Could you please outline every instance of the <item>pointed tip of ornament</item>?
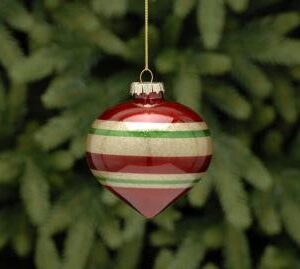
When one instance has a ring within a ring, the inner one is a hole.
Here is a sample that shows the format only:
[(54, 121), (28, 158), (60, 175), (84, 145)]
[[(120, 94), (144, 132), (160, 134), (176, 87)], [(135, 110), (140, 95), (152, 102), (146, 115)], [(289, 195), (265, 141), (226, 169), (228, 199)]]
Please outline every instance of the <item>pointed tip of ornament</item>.
[(159, 214), (164, 210), (172, 203), (191, 189), (189, 188), (181, 188), (167, 189), (145, 188), (134, 188), (114, 187), (106, 186), (106, 188), (114, 193), (119, 197), (126, 202), (138, 212), (143, 216), (148, 219), (152, 219)]
[(159, 82), (133, 82), (131, 85), (130, 95), (137, 95), (155, 93), (164, 93), (164, 87), (163, 83)]
[(167, 206), (165, 206), (165, 207), (157, 209), (152, 211), (153, 210), (140, 210), (139, 208), (135, 207), (134, 208), (138, 213), (147, 219), (149, 219), (149, 220), (154, 218), (167, 208)]
[(142, 214), (144, 213), (137, 211), (139, 210), (134, 210), (143, 217), (149, 220), (153, 219), (155, 217), (160, 213), (162, 212), (160, 211), (154, 214), (146, 215), (148, 214)]
[(166, 205), (164, 208), (159, 209), (152, 211), (148, 212), (150, 211), (140, 211), (139, 209), (135, 208), (134, 209), (142, 216), (149, 220), (154, 218), (164, 211), (167, 207)]

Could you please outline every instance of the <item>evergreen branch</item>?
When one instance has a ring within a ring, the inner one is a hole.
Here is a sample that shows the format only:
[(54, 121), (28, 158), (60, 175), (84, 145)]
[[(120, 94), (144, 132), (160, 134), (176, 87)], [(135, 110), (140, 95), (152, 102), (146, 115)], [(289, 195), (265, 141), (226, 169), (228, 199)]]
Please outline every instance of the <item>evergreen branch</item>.
[(195, 269), (197, 268), (204, 257), (206, 250), (204, 245), (203, 244), (202, 240), (199, 240), (195, 234), (194, 231), (189, 232), (191, 233), (187, 233), (187, 235), (182, 243), (179, 248), (172, 261), (167, 268), (170, 269), (179, 269), (184, 268)]
[(300, 147), (300, 130), (299, 130), (295, 137), (294, 142), (293, 140), (289, 151), (289, 152), (292, 159), (298, 161), (300, 160), (300, 151), (298, 150)]
[(127, 54), (128, 56), (128, 49), (125, 43), (117, 36), (109, 30), (103, 27), (102, 26), (100, 30), (95, 33), (90, 33), (89, 36), (90, 40), (100, 47), (105, 53), (115, 55), (126, 57)]
[(203, 242), (207, 249), (209, 250), (214, 249), (212, 250), (217, 249), (223, 246), (224, 240), (224, 229), (223, 225), (211, 223), (205, 225), (203, 229)]
[(300, 234), (299, 230), (300, 224), (300, 205), (296, 203), (289, 198), (285, 196), (281, 202), (281, 212), (282, 220), (287, 231), (290, 237), (299, 245), (300, 245)]
[(97, 31), (100, 27), (100, 23), (96, 15), (87, 6), (83, 4), (78, 2), (79, 3), (68, 3), (55, 10), (52, 14), (57, 21), (66, 27), (71, 29), (75, 31), (92, 32)]
[(83, 157), (85, 153), (85, 144), (86, 138), (83, 134), (83, 136), (78, 136), (74, 137), (71, 141), (69, 150), (72, 155), (75, 159), (79, 159)]
[(249, 93), (255, 97), (261, 98), (265, 98), (269, 96), (273, 87), (273, 86), (266, 74), (264, 73), (263, 69), (247, 60), (248, 59), (237, 56), (236, 55), (233, 59), (232, 75)]
[(77, 120), (72, 113), (65, 113), (60, 116), (53, 118), (35, 134), (35, 138), (40, 145), (46, 150), (52, 149), (65, 142), (73, 136), (77, 132), (76, 127)]
[(98, 224), (97, 231), (101, 237), (101, 238), (109, 248), (114, 249), (118, 249), (122, 244), (123, 240), (122, 235), (121, 224), (119, 219), (115, 218), (110, 214), (107, 214), (103, 220)]
[(25, 171), (21, 181), (21, 186), (20, 190), (22, 199), (27, 212), (33, 224), (38, 225), (43, 224), (48, 214), (50, 206), (49, 187), (48, 183), (38, 166), (30, 158), (26, 162)]
[[(92, 204), (97, 197), (92, 196), (95, 199), (91, 199), (92, 194), (88, 186), (77, 186), (77, 185), (68, 189), (68, 191), (63, 192), (61, 196), (54, 205), (51, 210), (44, 224), (41, 228), (41, 233), (44, 235), (51, 236), (69, 229), (70, 225), (75, 222), (78, 218), (84, 214), (87, 214), (87, 204), (94, 209), (94, 203)], [(103, 211), (99, 212), (95, 211), (94, 215), (102, 214)]]
[(0, 46), (0, 61), (3, 65), (5, 67), (9, 70), (13, 64), (22, 58), (23, 54), (23, 53), (17, 42), (14, 38), (11, 33), (4, 25), (0, 24), (0, 41), (1, 39)]
[[(128, 242), (124, 243), (118, 252), (115, 261), (114, 266), (111, 268), (118, 269), (133, 269), (137, 268), (137, 267), (140, 257), (142, 249), (142, 241), (143, 237), (141, 236), (137, 236)], [(140, 229), (143, 234), (144, 227), (145, 226), (141, 226)]]
[(143, 236), (143, 232), (145, 232), (139, 227), (144, 227), (146, 222), (146, 220), (141, 216), (132, 211), (130, 211), (131, 213), (126, 214), (125, 221), (125, 226), (123, 230), (122, 239), (123, 237), (124, 242), (126, 242), (130, 241), (136, 237), (141, 236)]
[(50, 238), (46, 236), (39, 236), (38, 238), (36, 247), (35, 252), (35, 264), (37, 267), (37, 269), (61, 269), (61, 260), (57, 251), (54, 241)]
[[(127, 98), (128, 96), (126, 89), (130, 83), (136, 79), (136, 72), (132, 70), (125, 70), (127, 71), (122, 71), (112, 75), (105, 81), (104, 88), (103, 90), (107, 92), (105, 96), (108, 98), (104, 101), (110, 106), (112, 105), (116, 102), (120, 102)], [(99, 95), (99, 88), (102, 86), (96, 84), (94, 88), (95, 95)], [(103, 95), (101, 99), (102, 101), (103, 97)]]
[(215, 49), (218, 45), (221, 39), (222, 35), (223, 28), (225, 23), (225, 10), (224, 0), (199, 0), (197, 19), (198, 27), (202, 35), (202, 39), (205, 47), (208, 49)]
[(289, 72), (293, 79), (297, 80), (295, 81), (300, 81), (300, 66), (294, 66), (296, 67), (291, 67), (289, 70)]
[(72, 77), (80, 79), (87, 77), (88, 73), (96, 61), (100, 60), (102, 56), (96, 46), (89, 43), (86, 37), (81, 34), (77, 32), (75, 33), (68, 29), (62, 28), (58, 28), (60, 29), (55, 29), (57, 33), (55, 36), (55, 42), (59, 44), (55, 52), (55, 57), (57, 61), (55, 69), (59, 71), (62, 76)]
[(103, 243), (99, 240), (95, 240), (94, 244), (90, 252), (90, 253), (87, 264), (86, 269), (111, 268), (112, 264), (112, 262), (108, 252)]
[(9, 91), (7, 95), (7, 110), (6, 119), (8, 132), (9, 134), (9, 130), (16, 131), (14, 130), (16, 129), (11, 127), (14, 126), (23, 119), (27, 110), (26, 98), (27, 96), (27, 89), (26, 85), (22, 84), (13, 84), (9, 89)]
[(276, 118), (276, 114), (275, 110), (272, 105), (259, 104), (259, 105), (255, 107), (254, 112), (253, 111), (254, 116), (251, 120), (250, 127), (251, 125), (251, 129), (255, 132), (257, 132), (261, 131), (267, 127), (268, 127), (274, 122)]
[(209, 263), (200, 268), (203, 269), (219, 269), (219, 267), (218, 267), (214, 264), (213, 263)]
[[(213, 173), (214, 183), (223, 209), (225, 213), (226, 219), (233, 225), (239, 228), (245, 229), (249, 227), (252, 221), (249, 207), (247, 202), (248, 200), (247, 194), (244, 189), (242, 183), (240, 179), (237, 175), (232, 172), (230, 172), (226, 166), (227, 161), (218, 160), (216, 156), (213, 163), (214, 167), (211, 168)], [(219, 153), (220, 155), (223, 153)]]
[(157, 256), (155, 262), (153, 269), (163, 269), (168, 268), (169, 264), (171, 264), (173, 260), (174, 259), (173, 254), (170, 250), (164, 249), (162, 249)]
[(272, 156), (278, 156), (283, 149), (284, 138), (283, 134), (280, 130), (276, 129), (273, 128), (266, 133), (263, 139), (262, 146), (264, 150), (268, 155)]
[(73, 105), (81, 101), (83, 97), (87, 94), (87, 88), (85, 82), (80, 78), (75, 78), (71, 76), (61, 76), (55, 78), (51, 83), (48, 88), (46, 92), (42, 97), (42, 100), (45, 106), (49, 108), (55, 108), (68, 107)]
[(3, 209), (0, 212), (0, 250), (2, 250), (6, 245), (9, 241), (13, 235), (13, 231), (12, 227), (14, 227), (13, 222), (12, 223), (13, 219), (11, 212), (12, 211), (10, 211)]
[(73, 218), (72, 210), (67, 206), (64, 206), (63, 204), (57, 203), (52, 209), (45, 223), (42, 227), (42, 234), (45, 234), (50, 236), (58, 232), (63, 231), (67, 228), (69, 227), (72, 222)]
[(287, 169), (283, 171), (282, 171), (280, 175), (281, 180), (282, 178), (281, 186), (284, 189), (282, 189), (286, 194), (287, 196), (297, 203), (300, 204), (300, 195), (299, 197), (300, 187), (299, 181), (300, 175), (300, 170), (298, 169)]
[(281, 13), (277, 15), (272, 15), (264, 17), (261, 19), (255, 20), (250, 23), (246, 28), (248, 30), (254, 30), (259, 28), (260, 29), (266, 32), (268, 31), (270, 33), (274, 35), (281, 36), (282, 36), (288, 33), (298, 26), (300, 25), (300, 18), (298, 13), (294, 12), (287, 12), (285, 13)]
[(84, 269), (86, 265), (89, 254), (94, 241), (94, 235), (95, 231), (93, 225), (90, 220), (85, 217), (81, 217), (78, 221), (73, 223), (73, 224), (68, 232), (67, 238), (65, 242), (64, 253), (64, 260), (63, 264), (62, 269)]
[(174, 209), (170, 209), (157, 216), (154, 220), (154, 222), (162, 228), (168, 231), (174, 231), (175, 227), (175, 223), (181, 218), (181, 213)]
[(248, 58), (256, 59), (254, 55), (263, 55), (271, 48), (276, 47), (280, 43), (282, 38), (275, 35), (267, 30), (259, 28), (248, 28), (247, 27), (238, 30), (228, 34), (225, 38), (224, 43), (224, 47), (230, 55), (243, 55)]
[(59, 7), (64, 1), (56, 0), (44, 0), (44, 4), (47, 9), (52, 10), (53, 10)]
[(155, 63), (155, 65), (159, 72), (163, 74), (171, 73), (177, 70), (177, 68), (180, 63), (180, 53), (176, 50), (166, 50), (157, 56)]
[(1, 76), (0, 78), (0, 121), (2, 124), (5, 119), (4, 118), (4, 112), (6, 111), (7, 107), (7, 100), (5, 90), (5, 88), (2, 81), (1, 80)]
[(14, 28), (15, 28), (22, 31), (29, 31), (34, 23), (34, 18), (19, 1), (15, 0), (1, 0), (0, 7), (0, 18), (4, 20), (10, 25)]
[(292, 39), (285, 39), (272, 46), (269, 46), (268, 49), (264, 50), (260, 50), (255, 52), (253, 51), (251, 55), (252, 58), (258, 61), (263, 63), (274, 64), (278, 64), (285, 65), (289, 66), (298, 65), (300, 64), (300, 54), (298, 53), (300, 49), (300, 41)]
[(227, 4), (231, 7), (230, 8), (236, 12), (240, 13), (246, 10), (248, 6), (249, 2), (249, 0), (226, 0)]
[(281, 230), (281, 225), (280, 216), (279, 216), (274, 204), (274, 196), (273, 198), (271, 192), (260, 192), (256, 191), (252, 196), (252, 202), (254, 210), (254, 212), (262, 230), (267, 234), (270, 235), (278, 234)]
[(275, 246), (270, 245), (265, 248), (265, 249), (260, 262), (258, 269), (272, 269), (291, 268), (295, 268), (299, 267), (300, 263), (298, 257), (292, 255), (291, 251), (290, 251), (285, 248), (279, 248)]
[(193, 61), (195, 64), (199, 73), (203, 75), (222, 75), (230, 71), (232, 67), (232, 60), (227, 55), (219, 53), (204, 52), (204, 53), (194, 55), (193, 57)]
[(199, 207), (199, 208), (204, 206), (208, 199), (212, 190), (212, 179), (208, 173), (199, 183), (197, 183), (189, 193), (188, 195), (189, 203), (194, 207)]
[(197, 111), (200, 111), (201, 109), (200, 105), (201, 103), (202, 88), (201, 81), (199, 76), (196, 72), (195, 68), (186, 62), (187, 63), (182, 63), (181, 67), (177, 76), (175, 79), (174, 84), (174, 93), (176, 100), (182, 103), (183, 104), (189, 104), (190, 107)]
[(230, 86), (224, 85), (220, 86), (216, 85), (213, 87), (206, 87), (205, 93), (211, 103), (216, 107), (230, 116), (240, 120), (244, 120), (250, 117), (251, 113), (251, 106), (245, 98), (241, 95), (240, 95), (236, 89)]
[(164, 247), (177, 245), (175, 244), (178, 243), (175, 235), (174, 232), (167, 231), (163, 230), (157, 230), (159, 231), (152, 232), (150, 237), (151, 243), (152, 246), (159, 247)]
[(55, 36), (55, 29), (51, 25), (44, 21), (40, 20), (32, 26), (29, 33), (28, 32), (32, 45), (32, 49), (35, 50), (39, 49), (43, 47), (52, 42)]
[(2, 152), (0, 156), (0, 183), (3, 184), (15, 184), (17, 176), (21, 174), (22, 168), (22, 162), (21, 158), (16, 157), (14, 152)]
[(290, 123), (294, 123), (297, 119), (300, 111), (297, 105), (297, 99), (292, 83), (291, 83), (282, 76), (279, 74), (275, 74), (273, 77), (274, 89), (274, 93), (273, 98), (275, 107), (280, 115), (286, 122)]
[(41, 79), (52, 74), (54, 70), (58, 67), (61, 62), (61, 59), (57, 57), (57, 48), (53, 47), (45, 48), (35, 52), (28, 57), (15, 62), (10, 71), (10, 75), (13, 81), (17, 83), (21, 83), (28, 82), (36, 80)]
[(187, 16), (189, 15), (189, 14), (192, 10), (196, 4), (196, 0), (176, 0), (174, 1), (173, 10), (174, 14), (180, 18), (183, 19)]
[(231, 54), (236, 55), (237, 53), (246, 55), (254, 59), (273, 64), (275, 63), (291, 65), (299, 62), (298, 58), (288, 57), (292, 54), (296, 55), (297, 47), (297, 41), (293, 40), (285, 39), (284, 35), (300, 24), (298, 14), (292, 13), (284, 13), (277, 16), (264, 17), (262, 20), (255, 20), (247, 24), (247, 26), (232, 33), (226, 36), (226, 39), (224, 44), (226, 49), (230, 50)]
[[(124, 51), (124, 57), (127, 61), (141, 65), (143, 65), (144, 52), (140, 48), (144, 46), (144, 40), (143, 36), (144, 34), (144, 30), (141, 30), (140, 34), (136, 37), (131, 39), (127, 42), (126, 43), (126, 48)], [(149, 40), (151, 40), (151, 50), (155, 52), (152, 54), (154, 54), (158, 47), (160, 39), (159, 33), (157, 28), (151, 25), (150, 25), (148, 30)]]
[(244, 233), (238, 230), (232, 226), (228, 225), (226, 235), (225, 244), (225, 248), (224, 252), (226, 261), (226, 268), (231, 269), (252, 269), (251, 264), (249, 248), (248, 244), (247, 239)]
[(55, 19), (66, 27), (74, 31), (79, 31), (88, 38), (90, 42), (97, 45), (107, 53), (109, 54), (124, 55), (126, 54), (126, 48), (124, 43), (113, 33), (102, 25), (96, 16), (84, 5), (77, 3), (72, 3), (74, 4), (69, 4), (58, 10), (54, 14)]
[(268, 190), (272, 185), (272, 180), (271, 176), (269, 172), (258, 158), (252, 154), (248, 148), (236, 139), (233, 139), (227, 136), (221, 136), (218, 141), (219, 145), (219, 151), (221, 148), (223, 154), (230, 156), (231, 162), (227, 164), (229, 168), (232, 167), (232, 171), (237, 173), (255, 187), (260, 190)]
[(51, 154), (49, 159), (49, 166), (53, 168), (53, 170), (58, 171), (66, 171), (72, 168), (75, 161), (75, 159), (71, 152), (66, 150), (60, 150)]
[(25, 214), (20, 214), (16, 217), (15, 228), (14, 232), (11, 242), (12, 240), (12, 245), (15, 251), (20, 257), (24, 257), (28, 256), (32, 249), (33, 245), (33, 235), (28, 222), (27, 221), (24, 215)]
[(92, 0), (91, 3), (93, 10), (94, 10), (99, 14), (105, 16), (109, 18), (114, 17), (119, 17), (123, 16), (127, 13), (128, 5), (129, 5), (128, 0), (111, 0), (108, 6), (107, 3), (105, 0)]
[[(179, 18), (174, 15), (169, 15), (166, 20), (163, 26), (162, 31), (162, 40), (164, 45), (166, 46), (173, 47), (177, 45), (179, 41), (180, 37), (183, 27), (183, 20)], [(172, 31), (169, 30), (172, 29)]]

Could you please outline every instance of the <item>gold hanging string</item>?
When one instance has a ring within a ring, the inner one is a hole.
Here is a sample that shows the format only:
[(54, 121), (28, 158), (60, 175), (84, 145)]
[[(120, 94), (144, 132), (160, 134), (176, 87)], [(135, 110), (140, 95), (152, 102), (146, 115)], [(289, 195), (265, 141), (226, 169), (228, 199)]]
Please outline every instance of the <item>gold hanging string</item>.
[(150, 74), (151, 78), (151, 83), (153, 82), (153, 78), (154, 78), (152, 71), (149, 68), (149, 0), (145, 0), (145, 66), (141, 73), (140, 74), (140, 80), (141, 84), (143, 81), (143, 77), (144, 73), (148, 72)]
[(145, 0), (145, 69), (149, 69), (149, 37), (148, 39), (149, 31), (149, 5), (148, 1), (150, 0)]

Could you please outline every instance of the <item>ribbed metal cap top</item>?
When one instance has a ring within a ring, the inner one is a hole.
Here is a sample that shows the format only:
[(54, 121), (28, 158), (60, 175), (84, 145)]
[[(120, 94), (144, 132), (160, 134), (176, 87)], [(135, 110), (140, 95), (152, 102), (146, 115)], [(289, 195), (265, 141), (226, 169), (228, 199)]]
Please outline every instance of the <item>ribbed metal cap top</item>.
[(139, 95), (145, 93), (143, 94), (158, 93), (164, 93), (164, 87), (163, 83), (157, 82), (153, 83), (155, 82), (133, 82), (131, 85), (131, 89), (130, 91), (131, 95)]

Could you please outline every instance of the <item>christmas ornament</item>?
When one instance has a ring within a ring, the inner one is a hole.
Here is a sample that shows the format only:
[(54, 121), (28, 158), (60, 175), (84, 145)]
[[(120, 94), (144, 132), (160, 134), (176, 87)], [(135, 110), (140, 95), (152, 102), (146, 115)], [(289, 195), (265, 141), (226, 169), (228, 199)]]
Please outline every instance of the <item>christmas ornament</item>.
[[(210, 163), (212, 155), (212, 142), (207, 125), (202, 118), (190, 109), (180, 104), (163, 100), (164, 88), (163, 84), (153, 82), (153, 75), (148, 66), (148, 0), (146, 0), (145, 11), (145, 67), (140, 76), (140, 82), (132, 82), (131, 89), (132, 101), (118, 105), (105, 111), (93, 124), (90, 130), (87, 141), (87, 161), (94, 176), (108, 189), (126, 202), (147, 218), (154, 217), (170, 204), (188, 191), (202, 178)], [(143, 76), (147, 71), (151, 76), (151, 82), (143, 82)]]

